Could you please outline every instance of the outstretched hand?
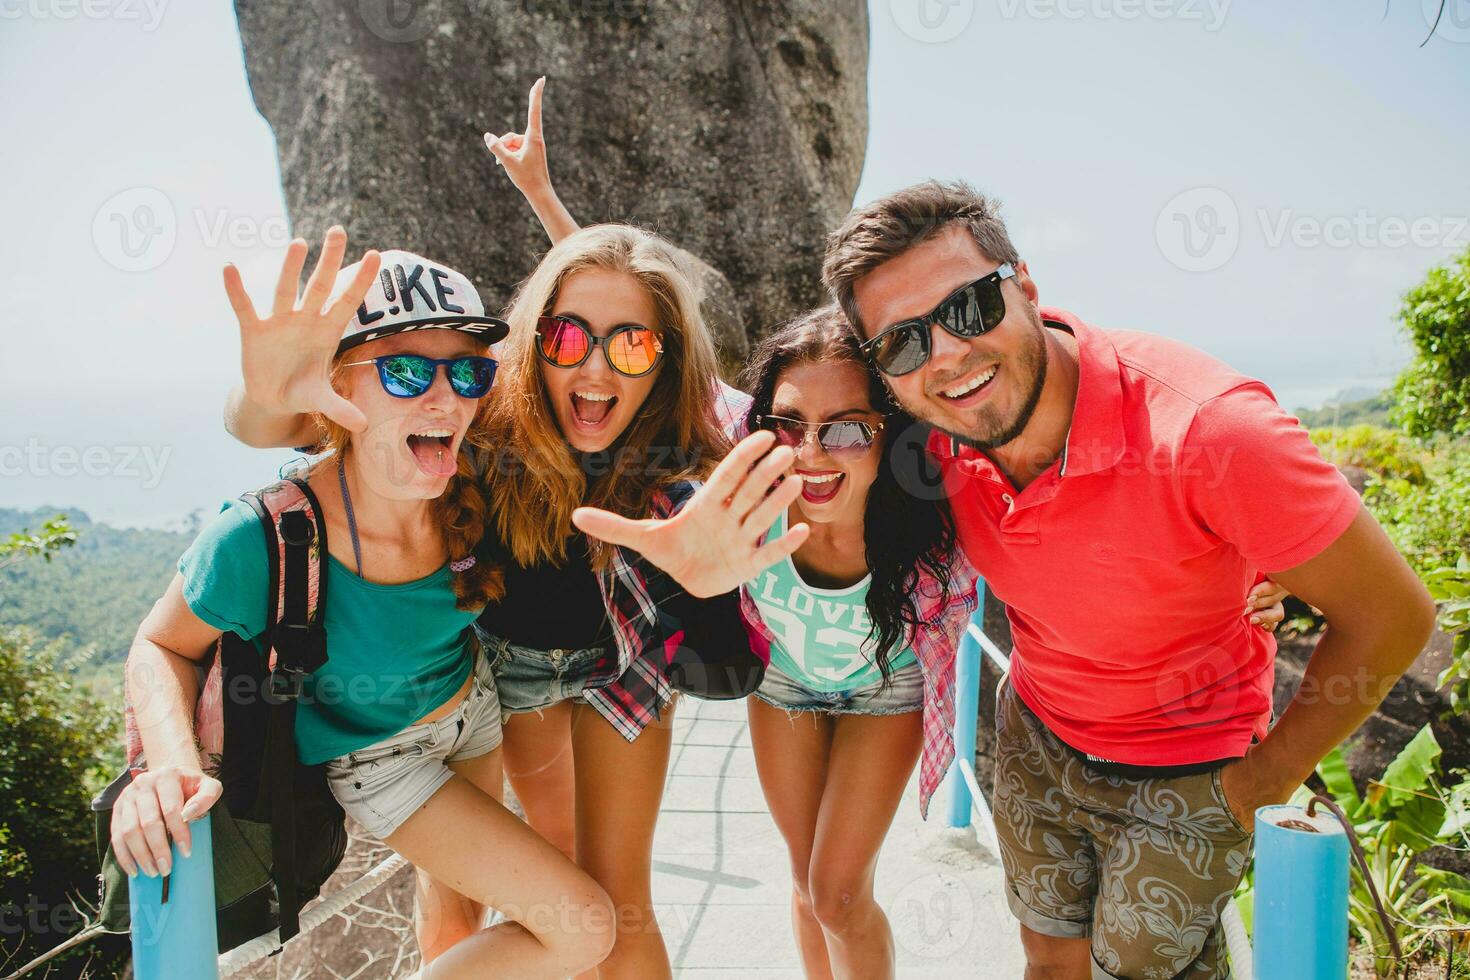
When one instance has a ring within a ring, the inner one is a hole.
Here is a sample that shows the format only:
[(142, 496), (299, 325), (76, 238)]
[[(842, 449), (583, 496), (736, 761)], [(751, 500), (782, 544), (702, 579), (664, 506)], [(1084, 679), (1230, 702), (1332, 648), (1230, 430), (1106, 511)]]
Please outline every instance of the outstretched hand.
[(308, 244), (299, 238), (289, 244), (276, 287), (270, 315), (260, 318), (244, 288), (238, 269), (232, 264), (224, 268), (224, 285), (240, 327), (243, 377), (246, 397), (257, 406), (279, 414), (320, 413), (355, 433), (363, 430), (367, 423), (364, 414), (331, 387), (331, 367), (345, 327), (364, 298), (379, 270), (380, 258), (375, 250), (365, 252), (352, 281), (342, 294), (327, 305), (345, 253), (347, 237), (341, 226), (333, 226), (326, 234), (318, 262), (298, 303), (297, 291)]
[(551, 186), (542, 126), (542, 97), (545, 81), (544, 75), (534, 83), (530, 91), (526, 128), (523, 133), (509, 132), (498, 137), (490, 133), (483, 134), (486, 146), (505, 170), (514, 185), (529, 199), (534, 200), (549, 191)]
[(760, 538), (801, 492), (802, 479), (789, 471), (796, 456), (786, 445), (771, 449), (776, 437), (766, 430), (749, 435), (737, 445), (677, 515), (667, 519), (634, 520), (599, 509), (580, 507), (571, 514), (575, 527), (607, 543), (632, 548), (674, 578), (690, 595), (705, 598), (731, 591), (796, 550), (809, 536), (809, 526), (799, 522), (780, 537), (761, 544)]

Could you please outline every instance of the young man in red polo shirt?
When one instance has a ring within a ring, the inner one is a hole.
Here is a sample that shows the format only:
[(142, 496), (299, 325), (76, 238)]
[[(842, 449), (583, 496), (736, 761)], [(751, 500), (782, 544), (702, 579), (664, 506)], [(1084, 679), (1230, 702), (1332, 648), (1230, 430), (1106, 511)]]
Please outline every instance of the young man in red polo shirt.
[[(930, 183), (900, 191), (854, 212), (829, 242), (824, 275), (897, 402), (930, 426), (961, 544), (1008, 610), (1014, 639), (1011, 677), (998, 698), (994, 807), (1012, 909), (1021, 921), (1028, 980), (1223, 977), (1218, 918), (1248, 864), (1255, 808), (1286, 800), (1320, 760), (1370, 714), (1423, 647), (1436, 614), (1428, 594), (1351, 490), (1264, 385), (1185, 345), (1147, 334), (1101, 330), (1064, 311), (1039, 307), (1038, 290), (991, 203), (963, 184)], [(737, 446), (696, 500), (672, 522), (636, 522), (585, 509), (573, 516), (579, 528), (638, 549), (695, 594), (718, 594), (794, 550), (807, 533), (801, 525), (763, 546), (749, 514), (791, 461), (763, 432)], [(1300, 694), (1270, 727), (1274, 638), (1251, 625), (1240, 597), (1265, 574), (1324, 612), (1327, 622)], [(797, 481), (785, 480), (770, 494), (789, 501)]]
[[(1011, 676), (998, 702), (995, 810), (1012, 909), (1021, 921), (1030, 977), (1222, 977), (1218, 917), (1247, 865), (1255, 807), (1285, 801), (1327, 752), (1359, 727), (1421, 650), (1434, 624), (1434, 603), (1357, 497), (1263, 384), (1192, 348), (1154, 335), (1097, 329), (1069, 312), (1038, 306), (1038, 290), (991, 203), (965, 185), (929, 183), (906, 189), (854, 212), (830, 240), (823, 274), (900, 405), (935, 429), (931, 439), (966, 553), (1008, 608), (1015, 646)], [(1269, 729), (1275, 640), (1250, 625), (1238, 597), (1266, 573), (1323, 612), (1329, 624), (1308, 667), (1304, 691)]]

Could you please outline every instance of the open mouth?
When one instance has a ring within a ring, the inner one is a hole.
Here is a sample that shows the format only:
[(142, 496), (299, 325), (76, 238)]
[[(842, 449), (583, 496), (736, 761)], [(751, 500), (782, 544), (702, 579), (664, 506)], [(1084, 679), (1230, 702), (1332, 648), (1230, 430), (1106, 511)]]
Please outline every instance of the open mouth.
[(802, 499), (807, 502), (817, 504), (829, 501), (836, 496), (844, 482), (846, 474), (838, 471), (829, 471), (820, 473), (798, 472), (802, 482)]
[(431, 476), (438, 477), (452, 476), (456, 472), (457, 464), (456, 454), (452, 450), (454, 430), (445, 428), (432, 428), (408, 435), (406, 441), (409, 449), (421, 471)]
[(605, 393), (575, 391), (570, 394), (571, 408), (573, 419), (579, 428), (588, 431), (596, 431), (604, 426), (618, 400), (617, 396)]
[(947, 402), (962, 407), (975, 403), (984, 398), (998, 373), (999, 365), (995, 364), (983, 371), (947, 388), (938, 391), (938, 395)]

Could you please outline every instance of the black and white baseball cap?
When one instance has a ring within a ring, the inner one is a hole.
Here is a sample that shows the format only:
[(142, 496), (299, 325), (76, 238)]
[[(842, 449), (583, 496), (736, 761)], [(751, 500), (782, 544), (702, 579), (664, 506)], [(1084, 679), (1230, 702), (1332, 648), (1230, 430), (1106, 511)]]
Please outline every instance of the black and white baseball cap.
[[(378, 275), (352, 320), (348, 322), (338, 348), (338, 354), (374, 340), (404, 332), (428, 329), (449, 329), (474, 334), (490, 346), (507, 336), (510, 327), (504, 320), (486, 314), (478, 292), (467, 277), (449, 267), (407, 251), (393, 249), (380, 252), (382, 264)], [(355, 264), (341, 270), (335, 285), (344, 290), (358, 270)]]

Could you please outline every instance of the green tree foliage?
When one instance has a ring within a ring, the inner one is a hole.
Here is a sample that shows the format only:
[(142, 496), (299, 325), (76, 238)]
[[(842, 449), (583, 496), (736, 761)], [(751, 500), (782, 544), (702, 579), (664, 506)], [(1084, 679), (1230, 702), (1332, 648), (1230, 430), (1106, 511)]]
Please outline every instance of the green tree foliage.
[[(126, 655), (138, 625), (172, 578), (179, 557), (195, 537), (195, 532), (116, 528), (91, 521), (85, 514), (73, 513), (71, 523), (78, 533), (75, 543), (56, 553), (50, 562), (26, 561), (0, 570), (0, 625), (27, 625), (49, 640), (69, 635), (77, 648), (95, 647), (98, 668), (106, 668), (121, 661)], [(0, 547), (5, 543), (3, 536), (24, 527), (35, 527), (48, 512), (24, 512), (0, 508)]]
[[(1370, 962), (1375, 976), (1385, 978), (1403, 976), (1406, 963), (1395, 962), (1387, 929), (1394, 929), (1407, 963), (1425, 967), (1438, 960), (1445, 936), (1470, 927), (1470, 879), (1433, 863), (1431, 857), (1470, 847), (1470, 787), (1461, 771), (1445, 772), (1441, 762), (1441, 749), (1429, 727), (1422, 728), (1380, 776), (1369, 780), (1361, 794), (1339, 747), (1318, 764), (1316, 772), (1328, 796), (1343, 810), (1363, 848), (1366, 864), (1392, 921), (1385, 925), (1378, 916), (1368, 886), (1355, 864), (1352, 870), (1349, 904), (1350, 931), (1356, 946), (1355, 960)], [(1243, 880), (1236, 897), (1249, 926), (1254, 896), (1253, 872)], [(1313, 794), (1304, 786), (1293, 795), (1291, 803), (1304, 806)]]
[(1442, 438), (1424, 444), (1394, 430), (1364, 425), (1341, 429), (1316, 429), (1311, 434), (1325, 458), (1337, 465), (1366, 471), (1365, 503), (1421, 577), (1428, 577), (1434, 570), (1454, 565), (1462, 553), (1470, 549), (1470, 441)]
[(61, 641), (41, 642), (31, 629), (0, 626), (0, 875), (0, 914), (6, 927), (0, 934), (0, 958), (22, 963), (80, 929), (87, 901), (95, 901), (97, 863), (89, 799), (102, 786), (109, 771), (122, 765), (118, 714), (78, 686), (75, 671), (65, 667)]
[(0, 570), (15, 565), (28, 558), (39, 557), (50, 563), (55, 552), (75, 544), (78, 536), (71, 528), (64, 515), (57, 515), (44, 522), (39, 533), (33, 534), (27, 528), (11, 533), (7, 539), (0, 542)]
[(1388, 425), (1394, 405), (1393, 391), (1386, 390), (1363, 397), (1352, 397), (1352, 392), (1340, 395), (1316, 409), (1299, 408), (1294, 412), (1307, 428), (1355, 426), (1364, 424), (1378, 426)]
[(1470, 249), (1449, 263), (1432, 270), (1424, 281), (1406, 294), (1399, 316), (1416, 352), (1413, 361), (1397, 380), (1395, 391), (1398, 404), (1394, 417), (1410, 435), (1426, 438), (1441, 432), (1463, 437), (1470, 434)]

